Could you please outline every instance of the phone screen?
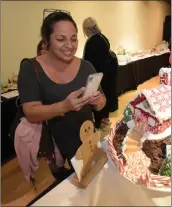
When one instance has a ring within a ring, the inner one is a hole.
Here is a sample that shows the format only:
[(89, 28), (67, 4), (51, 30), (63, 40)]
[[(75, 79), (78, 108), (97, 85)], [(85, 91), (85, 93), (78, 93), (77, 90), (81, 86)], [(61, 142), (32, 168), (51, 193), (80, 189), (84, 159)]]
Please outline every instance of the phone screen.
[(93, 74), (89, 75), (89, 76), (87, 80), (86, 88), (84, 94), (84, 95), (91, 94), (97, 91), (100, 85), (101, 81), (103, 77), (103, 73), (95, 73), (97, 74)]

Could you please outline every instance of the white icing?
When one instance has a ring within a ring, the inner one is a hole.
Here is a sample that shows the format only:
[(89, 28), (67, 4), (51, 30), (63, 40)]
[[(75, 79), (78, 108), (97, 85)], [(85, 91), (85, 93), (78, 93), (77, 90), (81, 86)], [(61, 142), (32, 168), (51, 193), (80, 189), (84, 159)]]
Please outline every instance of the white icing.
[(166, 145), (166, 157), (171, 157), (171, 145)]
[(164, 67), (160, 69), (159, 74), (161, 76), (165, 73), (167, 73), (171, 75), (171, 68), (164, 68)]
[(130, 121), (126, 123), (129, 129), (133, 128), (135, 124), (134, 125), (134, 120), (130, 120)]
[(132, 120), (126, 123), (129, 129), (127, 133), (125, 138), (124, 139), (122, 143), (122, 153), (126, 158), (125, 149), (126, 151), (126, 146), (125, 141), (126, 143), (128, 132), (129, 134), (134, 127), (135, 125), (133, 118)]
[[(155, 116), (155, 115), (151, 109), (149, 108), (151, 107), (145, 108), (144, 102), (141, 103), (136, 105), (136, 106), (140, 108), (146, 112), (147, 112), (152, 115)], [(137, 113), (137, 115), (138, 115), (138, 114)], [(140, 115), (140, 114), (139, 113), (139, 115)]]
[[(128, 134), (131, 133), (132, 130), (135, 125), (134, 126), (134, 122), (132, 123), (133, 125), (132, 124), (133, 127), (129, 129), (122, 143), (122, 147), (121, 150), (122, 148), (122, 153), (126, 159), (128, 157), (125, 153), (125, 151), (127, 147), (126, 146), (126, 142), (128, 138)], [(141, 150), (141, 145), (140, 148)]]
[(148, 169), (151, 163), (150, 157), (149, 159), (144, 152), (140, 150), (138, 151), (133, 153), (126, 159), (127, 163), (124, 168), (124, 173), (123, 175), (127, 177), (130, 180), (136, 183), (138, 183), (141, 177), (144, 180), (146, 180), (146, 176), (148, 171)]
[(141, 111), (139, 109), (135, 109), (135, 116), (140, 116), (141, 115)]
[(153, 127), (155, 126), (155, 120), (151, 117), (149, 117), (148, 120), (148, 124)]
[(153, 134), (149, 132), (146, 132), (141, 139), (142, 142), (146, 140), (160, 140), (165, 138), (171, 135), (171, 126), (169, 127), (163, 132), (159, 134)]
[(121, 147), (122, 151), (122, 153), (126, 159), (127, 157), (126, 153), (125, 155), (126, 145), (127, 137), (128, 133), (129, 133), (133, 130), (131, 129), (133, 128), (129, 129), (127, 133), (125, 138), (124, 139), (122, 143), (122, 149)]
[[(144, 89), (142, 92), (142, 93), (146, 98), (150, 106), (151, 110), (153, 110), (155, 113), (155, 115), (154, 115), (161, 123), (166, 120), (169, 120), (171, 117), (171, 86), (163, 85), (159, 85), (158, 87), (150, 89)], [(165, 106), (166, 106), (165, 111), (160, 111), (160, 107), (162, 106), (163, 100), (165, 97), (164, 98), (165, 93), (167, 97), (167, 93), (168, 94), (169, 100), (166, 104)], [(159, 96), (158, 97), (159, 100), (158, 101), (162, 103), (160, 104), (154, 104), (154, 102), (155, 100), (150, 96), (154, 93), (159, 93), (159, 89), (161, 91)], [(169, 102), (169, 105), (166, 105), (168, 104)]]

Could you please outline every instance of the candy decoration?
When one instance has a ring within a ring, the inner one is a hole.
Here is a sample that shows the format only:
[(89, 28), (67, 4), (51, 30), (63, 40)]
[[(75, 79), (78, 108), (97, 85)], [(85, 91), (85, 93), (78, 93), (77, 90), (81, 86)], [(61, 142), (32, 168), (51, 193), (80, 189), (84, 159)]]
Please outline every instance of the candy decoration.
[[(149, 164), (149, 158), (145, 157), (143, 152), (141, 152), (133, 153), (134, 161), (138, 166), (136, 170), (134, 172), (133, 166), (132, 169), (126, 167), (126, 165), (124, 165), (123, 159), (118, 157), (117, 154), (117, 153), (113, 145), (113, 141), (116, 131), (123, 121), (123, 120), (117, 123), (116, 128), (114, 128), (111, 132), (108, 141), (108, 148), (107, 152), (110, 158), (116, 166), (118, 171), (123, 175), (129, 179), (133, 182), (143, 184), (147, 186), (147, 187), (164, 188), (168, 188), (170, 191), (171, 185), (171, 177), (167, 176), (155, 175), (150, 172), (148, 168)], [(164, 173), (165, 172), (170, 172), (166, 169), (169, 169), (169, 163), (168, 161), (168, 165), (165, 169)], [(145, 166), (147, 166), (146, 167), (142, 167)], [(132, 164), (131, 162), (130, 165)], [(133, 175), (131, 174), (134, 173)]]
[(171, 68), (161, 68), (159, 72), (160, 78), (160, 84), (169, 85), (170, 87), (171, 83)]
[(167, 85), (168, 83), (168, 74), (166, 73), (164, 73), (160, 79), (161, 80), (161, 84), (163, 84)]
[(164, 164), (163, 165), (160, 170), (160, 172), (159, 170), (160, 175), (164, 176), (168, 176), (171, 177), (171, 170), (172, 164), (171, 157), (167, 157)]
[(124, 111), (124, 120), (126, 123), (132, 120), (132, 116), (133, 112), (132, 113), (131, 105), (128, 104), (125, 110)]

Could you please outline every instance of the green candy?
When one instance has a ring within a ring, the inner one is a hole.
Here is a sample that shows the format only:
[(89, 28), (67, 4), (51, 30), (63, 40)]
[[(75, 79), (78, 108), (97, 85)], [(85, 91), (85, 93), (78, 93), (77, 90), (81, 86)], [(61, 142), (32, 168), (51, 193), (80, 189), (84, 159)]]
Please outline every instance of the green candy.
[(129, 103), (124, 111), (124, 119), (126, 123), (132, 120), (132, 111), (130, 106)]
[(167, 157), (164, 163), (161, 168), (160, 167), (159, 174), (162, 176), (167, 176), (171, 177), (171, 172), (172, 162), (171, 157)]

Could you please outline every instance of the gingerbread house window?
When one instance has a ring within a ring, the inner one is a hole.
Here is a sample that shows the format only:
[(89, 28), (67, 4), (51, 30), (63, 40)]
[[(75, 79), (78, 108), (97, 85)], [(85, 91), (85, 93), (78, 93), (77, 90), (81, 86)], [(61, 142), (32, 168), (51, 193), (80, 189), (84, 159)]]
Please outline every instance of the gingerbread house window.
[(148, 120), (148, 125), (154, 127), (156, 124), (155, 120), (151, 117), (149, 117)]
[(147, 109), (150, 107), (147, 101), (145, 100), (143, 103), (144, 108)]
[(135, 116), (140, 116), (141, 115), (141, 111), (139, 109), (135, 109)]

